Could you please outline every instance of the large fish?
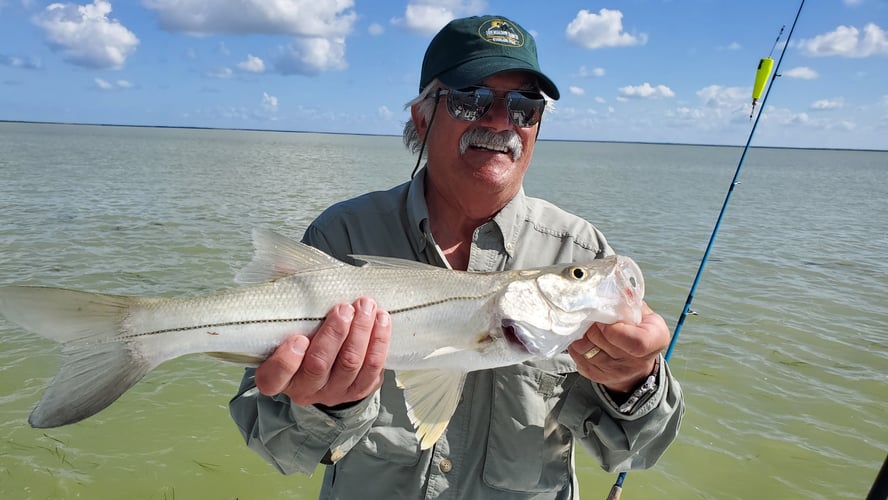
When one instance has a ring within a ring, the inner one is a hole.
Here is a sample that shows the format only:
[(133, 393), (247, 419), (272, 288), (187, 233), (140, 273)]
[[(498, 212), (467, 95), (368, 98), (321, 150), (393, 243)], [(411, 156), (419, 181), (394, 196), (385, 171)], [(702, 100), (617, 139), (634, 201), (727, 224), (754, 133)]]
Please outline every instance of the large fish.
[(466, 373), (556, 355), (581, 336), (594, 322), (640, 321), (644, 286), (641, 271), (629, 257), (616, 256), (568, 265), (488, 273), (473, 273), (449, 270), (406, 260), (356, 255), (362, 266), (348, 265), (318, 250), (266, 230), (254, 230), (255, 255), (251, 263), (236, 276), (246, 286), (195, 298), (150, 298), (109, 295), (47, 287), (9, 286), (0, 288), (0, 313), (24, 328), (63, 344), (64, 363), (28, 419), (32, 427), (54, 427), (78, 422), (106, 408), (157, 365), (185, 354), (202, 353), (251, 366), (262, 362), (289, 334), (311, 335), (333, 305), (370, 295), (391, 315), (393, 335), (385, 368), (395, 370), (422, 448), (428, 448), (442, 435), (457, 405)]

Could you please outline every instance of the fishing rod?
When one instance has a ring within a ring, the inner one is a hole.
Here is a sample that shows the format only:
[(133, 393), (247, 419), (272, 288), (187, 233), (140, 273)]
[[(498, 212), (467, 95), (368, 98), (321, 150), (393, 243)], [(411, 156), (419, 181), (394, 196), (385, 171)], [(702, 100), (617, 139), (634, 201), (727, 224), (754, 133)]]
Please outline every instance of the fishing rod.
[[(806, 0), (801, 0), (799, 7), (777, 62), (774, 74), (775, 78), (769, 78), (773, 60), (769, 57), (761, 60), (756, 74), (756, 85), (753, 90), (753, 114), (755, 104), (758, 98), (755, 87), (759, 87), (759, 95), (765, 82), (769, 80), (759, 111), (752, 126), (738, 163), (733, 177), (699, 266), (667, 350), (664, 356), (666, 363), (670, 359), (687, 315), (692, 313), (691, 308), (695, 293), (705, 266), (708, 260), (716, 237), (735, 187), (739, 184), (738, 179), (748, 151), (763, 110), (776, 78), (779, 74), (779, 69)], [(610, 491), (607, 500), (619, 500), (627, 473), (621, 472)], [(785, 26), (781, 29), (772, 49), (772, 54), (778, 43)], [(765, 60), (771, 60), (769, 65)]]

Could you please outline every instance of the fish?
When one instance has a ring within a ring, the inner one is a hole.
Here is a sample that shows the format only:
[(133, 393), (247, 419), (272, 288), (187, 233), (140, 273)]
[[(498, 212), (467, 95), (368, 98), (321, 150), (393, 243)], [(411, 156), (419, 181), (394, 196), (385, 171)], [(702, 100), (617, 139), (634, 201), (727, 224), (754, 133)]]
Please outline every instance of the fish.
[(107, 408), (158, 365), (184, 355), (202, 353), (221, 360), (256, 367), (286, 338), (297, 333), (310, 337), (336, 303), (352, 302), (362, 296), (372, 297), (391, 316), (392, 338), (385, 367), (394, 371), (422, 449), (430, 448), (443, 433), (456, 408), (467, 372), (511, 365), (554, 356), (583, 335), (593, 323), (640, 322), (644, 290), (642, 271), (630, 257), (616, 255), (581, 263), (483, 273), (459, 271), (396, 258), (361, 255), (352, 256), (356, 264), (343, 262), (321, 251), (264, 228), (253, 229), (254, 258), (234, 278), (240, 286), (200, 296), (172, 298), (113, 295), (51, 287), (12, 285), (0, 287), (0, 314), (25, 329), (62, 344), (62, 365), (27, 419), (33, 428), (51, 428), (79, 422)]

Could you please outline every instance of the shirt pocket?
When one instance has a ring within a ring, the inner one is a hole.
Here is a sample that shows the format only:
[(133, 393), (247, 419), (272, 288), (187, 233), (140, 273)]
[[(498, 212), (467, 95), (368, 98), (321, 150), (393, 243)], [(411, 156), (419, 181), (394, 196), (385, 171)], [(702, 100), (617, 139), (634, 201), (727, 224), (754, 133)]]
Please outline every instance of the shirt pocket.
[(491, 421), (487, 445), (487, 458), (484, 465), (483, 476), (485, 483), (494, 488), (507, 491), (530, 493), (561, 491), (570, 483), (571, 477), (572, 436), (568, 429), (557, 422), (555, 408), (564, 390), (563, 385), (566, 375), (525, 364), (501, 368), (494, 371), (494, 386)]

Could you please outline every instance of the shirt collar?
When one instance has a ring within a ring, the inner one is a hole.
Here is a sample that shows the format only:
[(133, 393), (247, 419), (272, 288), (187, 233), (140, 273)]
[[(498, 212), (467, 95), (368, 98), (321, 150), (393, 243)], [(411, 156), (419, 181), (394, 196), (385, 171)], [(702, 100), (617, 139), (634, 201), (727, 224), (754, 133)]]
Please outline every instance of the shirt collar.
[(503, 249), (510, 258), (514, 258), (515, 247), (519, 238), (521, 230), (527, 217), (527, 200), (522, 186), (513, 198), (494, 216), (493, 221), (497, 226), (501, 233), (504, 247)]
[[(422, 167), (409, 184), (407, 197), (407, 215), (411, 230), (410, 238), (418, 250), (424, 251), (430, 241), (431, 235), (429, 221), (429, 212), (425, 197), (426, 168)], [(520, 231), (527, 217), (527, 199), (522, 186), (514, 197), (492, 218), (501, 234), (505, 252), (513, 259), (516, 244), (520, 235)]]

